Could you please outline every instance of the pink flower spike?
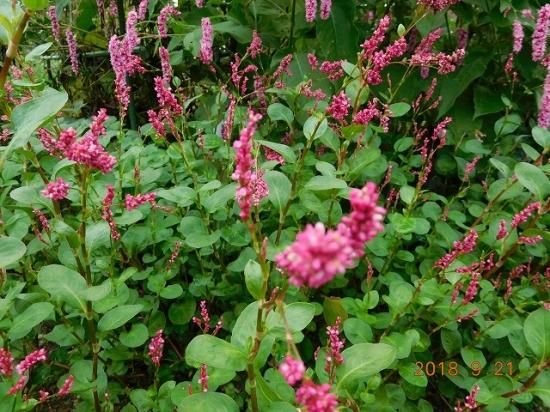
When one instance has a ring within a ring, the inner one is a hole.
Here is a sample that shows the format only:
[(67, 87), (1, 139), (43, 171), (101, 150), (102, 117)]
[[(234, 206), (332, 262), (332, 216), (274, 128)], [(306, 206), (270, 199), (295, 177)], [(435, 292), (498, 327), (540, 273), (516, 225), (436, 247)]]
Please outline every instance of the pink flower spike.
[(536, 236), (520, 236), (518, 239), (518, 243), (521, 244), (530, 245), (534, 245), (542, 241), (543, 237), (539, 235), (534, 235)]
[(156, 332), (156, 334), (151, 340), (148, 347), (149, 351), (149, 356), (156, 367), (160, 367), (160, 363), (162, 359), (163, 355), (164, 341), (163, 334), (163, 330), (161, 329)]
[(474, 230), (472, 230), (460, 241), (455, 241), (453, 244), (453, 249), (434, 264), (434, 267), (438, 267), (438, 268), (443, 270), (450, 266), (450, 265), (458, 256), (466, 254), (471, 252), (475, 249), (478, 237), (478, 233)]
[(496, 240), (500, 240), (504, 238), (508, 235), (508, 231), (506, 227), (506, 221), (504, 220), (500, 220), (499, 225), (499, 229), (496, 236)]
[(55, 182), (51, 182), (46, 185), (45, 189), (42, 190), (41, 193), (43, 196), (50, 199), (59, 201), (67, 197), (70, 188), (69, 184), (65, 182), (62, 178), (58, 178)]
[(42, 389), (40, 390), (39, 391), (39, 401), (42, 402), (46, 401), (47, 400), (49, 396), (49, 392), (46, 391)]
[(342, 122), (348, 114), (351, 106), (351, 101), (342, 90), (337, 96), (334, 96), (330, 104), (326, 109), (326, 113), (336, 119)]
[(326, 357), (325, 371), (330, 374), (332, 368), (337, 366), (343, 363), (344, 359), (341, 353), (344, 347), (344, 340), (340, 338), (340, 334), (341, 318), (337, 317), (335, 324), (326, 328), (327, 332), (328, 340), (328, 349)]
[(305, 0), (305, 14), (306, 20), (309, 24), (315, 20), (317, 8), (317, 0)]
[(134, 209), (146, 203), (150, 203), (153, 208), (156, 204), (155, 200), (157, 195), (154, 193), (148, 193), (146, 194), (139, 194), (135, 196), (129, 195), (131, 194), (126, 194), (125, 201), (125, 208), (129, 211)]
[(536, 62), (541, 61), (544, 57), (546, 50), (546, 45), (548, 37), (549, 28), (550, 22), (550, 4), (545, 4), (539, 11), (537, 20), (534, 32), (532, 38), (532, 60)]
[(25, 386), (28, 380), (29, 379), (27, 375), (21, 375), (16, 383), (8, 390), (7, 394), (11, 396), (22, 390)]
[(172, 75), (172, 68), (170, 62), (170, 57), (169, 53), (167, 49), (161, 46), (159, 48), (159, 54), (161, 62), (161, 67), (163, 76), (162, 77), (165, 83), (169, 85), (171, 81)]
[(42, 348), (32, 352), (26, 356), (23, 360), (16, 365), (15, 369), (18, 374), (21, 375), (23, 374), (39, 362), (46, 361), (47, 359), (47, 353), (46, 349)]
[(246, 51), (251, 57), (252, 58), (256, 58), (262, 51), (262, 41), (256, 30), (254, 30), (252, 36), (252, 40), (249, 46)]
[(241, 210), (239, 215), (244, 222), (250, 217), (250, 212), (252, 204), (252, 197), (253, 193), (251, 189), (251, 182), (253, 178), (252, 173), (252, 141), (256, 128), (257, 123), (262, 119), (262, 115), (250, 111), (248, 124), (241, 132), (239, 140), (235, 141), (233, 145), (236, 153), (236, 165), (234, 173), (232, 175), (232, 179), (238, 182), (239, 185), (236, 192), (236, 198)]
[(330, 393), (331, 386), (328, 384), (322, 384), (318, 385), (309, 380), (304, 381), (300, 388), (296, 392), (296, 401), (301, 404), (304, 405), (307, 412), (336, 412), (337, 410), (338, 403), (336, 395)]
[(320, 16), (322, 20), (326, 20), (329, 18), (332, 6), (332, 0), (321, 0), (320, 9)]
[(148, 8), (148, 4), (149, 0), (141, 0), (138, 7), (138, 11), (137, 16), (138, 16), (138, 20), (144, 20), (147, 14)]
[(385, 35), (391, 23), (391, 18), (389, 15), (385, 15), (379, 22), (377, 27), (369, 39), (365, 40), (361, 47), (363, 48), (362, 56), (367, 59), (370, 59), (378, 48), (380, 44), (384, 41)]
[(516, 54), (520, 52), (522, 48), (523, 44), (524, 34), (523, 28), (520, 21), (516, 19), (513, 24), (513, 52)]
[(536, 211), (540, 210), (541, 205), (539, 201), (531, 203), (527, 206), (521, 211), (514, 216), (511, 223), (511, 227), (514, 228), (518, 227), (521, 224), (527, 221), (532, 214)]
[(71, 63), (71, 67), (74, 74), (78, 74), (79, 70), (79, 66), (76, 40), (74, 35), (70, 29), (66, 29), (66, 39), (68, 47), (69, 55)]
[(203, 8), (204, 6), (204, 4), (205, 0), (195, 0), (196, 7), (199, 8)]
[(550, 64), (546, 75), (544, 83), (543, 92), (541, 99), (539, 112), (537, 120), (538, 122), (538, 126), (544, 129), (550, 128)]
[(48, 9), (47, 13), (49, 18), (51, 22), (52, 33), (56, 41), (59, 43), (61, 38), (59, 22), (58, 21), (56, 10), (56, 6), (50, 6)]
[(72, 375), (68, 375), (68, 376), (65, 380), (62, 386), (59, 390), (57, 394), (58, 396), (62, 397), (66, 396), (71, 392), (75, 377)]
[(0, 348), (0, 375), (4, 376), (9, 377), (12, 375), (13, 371), (13, 363), (14, 359), (12, 354), (9, 350), (2, 348)]
[(200, 369), (200, 375), (198, 381), (198, 382), (201, 386), (202, 391), (204, 392), (208, 392), (208, 379), (209, 379), (207, 371), (207, 365), (205, 364), (201, 364)]
[(279, 367), (279, 371), (283, 376), (285, 380), (288, 384), (292, 386), (296, 384), (302, 380), (305, 372), (305, 368), (304, 363), (300, 360), (296, 360), (291, 355), (287, 355), (284, 360)]
[(202, 18), (201, 21), (202, 36), (200, 42), (200, 47), (199, 58), (203, 64), (211, 64), (213, 60), (213, 48), (212, 50), (213, 42), (213, 29), (209, 18)]
[(168, 37), (168, 27), (167, 29), (168, 18), (171, 16), (178, 16), (182, 13), (170, 4), (162, 8), (157, 19), (157, 24), (159, 36), (160, 38), (164, 38)]

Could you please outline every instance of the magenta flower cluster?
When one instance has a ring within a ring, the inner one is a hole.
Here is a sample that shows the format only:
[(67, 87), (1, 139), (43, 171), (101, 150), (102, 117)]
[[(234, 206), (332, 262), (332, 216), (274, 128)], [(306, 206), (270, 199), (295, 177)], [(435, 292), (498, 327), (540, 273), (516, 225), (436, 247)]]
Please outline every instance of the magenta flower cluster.
[(330, 392), (331, 385), (327, 384), (315, 384), (310, 380), (306, 380), (296, 392), (296, 398), (297, 402), (303, 405), (308, 412), (336, 412), (338, 404), (336, 395)]
[(279, 371), (283, 376), (285, 380), (288, 384), (292, 386), (296, 384), (302, 380), (304, 376), (305, 371), (305, 367), (304, 363), (300, 360), (294, 359), (291, 355), (287, 355), (284, 360), (279, 367)]
[(464, 238), (463, 240), (453, 242), (453, 249), (434, 264), (434, 267), (437, 267), (441, 269), (445, 269), (449, 267), (452, 262), (459, 256), (472, 252), (475, 248), (477, 243), (478, 234), (475, 230), (471, 230)]
[(162, 359), (163, 355), (164, 342), (163, 331), (162, 329), (159, 329), (149, 343), (148, 349), (148, 353), (151, 360), (156, 367), (160, 367), (160, 363)]
[(378, 196), (376, 185), (369, 182), (361, 189), (353, 189), (350, 193), (351, 213), (344, 217), (336, 229), (328, 231), (323, 224), (309, 225), (301, 232), (297, 236), (295, 241), (276, 257), (277, 266), (288, 274), (290, 283), (300, 287), (304, 285), (314, 288), (318, 288), (331, 281), (336, 275), (341, 274), (354, 265), (355, 260), (363, 256), (365, 243), (375, 237), (383, 228), (382, 221), (386, 210), (377, 206)]
[(200, 47), (199, 56), (202, 63), (207, 64), (211, 64), (213, 60), (213, 30), (212, 25), (209, 18), (201, 18), (201, 26), (202, 34), (200, 42)]
[(48, 183), (44, 189), (41, 192), (42, 195), (47, 198), (58, 201), (63, 199), (67, 197), (70, 186), (69, 184), (65, 182), (63, 178), (58, 178), (56, 181)]

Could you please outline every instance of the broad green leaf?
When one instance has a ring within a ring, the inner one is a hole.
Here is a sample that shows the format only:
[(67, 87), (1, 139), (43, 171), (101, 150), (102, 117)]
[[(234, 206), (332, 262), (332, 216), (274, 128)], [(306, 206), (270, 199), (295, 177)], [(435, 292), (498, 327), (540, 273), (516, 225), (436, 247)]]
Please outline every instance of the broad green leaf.
[(280, 172), (276, 171), (267, 171), (264, 176), (264, 179), (268, 185), (269, 191), (268, 199), (277, 209), (282, 210), (286, 205), (290, 198), (292, 186), (290, 181), (286, 175)]
[(247, 289), (252, 296), (256, 299), (262, 299), (264, 294), (263, 287), (263, 277), (262, 270), (260, 264), (253, 260), (249, 260), (244, 269), (245, 282)]
[(86, 305), (82, 294), (87, 288), (86, 280), (78, 272), (61, 265), (54, 264), (42, 267), (38, 274), (38, 284), (55, 299), (59, 299), (67, 303), (76, 308), (80, 308), (84, 313), (86, 310)]
[(504, 105), (499, 95), (487, 88), (482, 86), (476, 86), (474, 89), (474, 119), (478, 117), (493, 113), (499, 112), (504, 109)]
[(287, 163), (291, 164), (296, 161), (296, 156), (293, 151), (289, 146), (282, 144), (268, 141), (264, 140), (256, 140), (256, 142), (273, 150), (281, 155)]
[[(328, 20), (316, 19), (317, 33), (317, 38), (321, 47), (320, 53), (332, 60), (346, 59), (351, 60), (356, 57), (358, 38), (358, 32), (354, 25), (349, 23), (354, 21), (355, 16), (356, 4), (354, 0), (333, 0), (330, 14)], [(343, 30), (344, 26), (347, 29)]]
[(536, 166), (529, 163), (521, 162), (514, 167), (514, 172), (520, 183), (532, 193), (537, 196), (539, 200), (543, 200), (550, 192), (550, 181), (543, 171)]
[(209, 213), (213, 213), (218, 210), (225, 207), (228, 201), (235, 198), (235, 194), (237, 186), (237, 183), (230, 183), (213, 193), (203, 201), (203, 205)]
[(331, 176), (315, 176), (307, 182), (305, 186), (306, 189), (314, 191), (330, 190), (335, 189), (346, 189), (347, 185), (345, 181), (336, 178)]
[(225, 394), (216, 392), (202, 392), (200, 393), (196, 393), (186, 397), (178, 404), (176, 406), (179, 412), (206, 412), (210, 411), (215, 412), (239, 412), (239, 408), (236, 402), (229, 396)]
[(195, 192), (192, 188), (184, 186), (177, 186), (170, 189), (161, 189), (156, 192), (157, 197), (164, 199), (177, 204), (180, 207), (186, 207), (191, 205), (195, 203)]
[[(313, 304), (305, 302), (296, 302), (285, 306), (285, 314), (289, 327), (292, 332), (300, 331), (306, 328), (312, 320), (315, 315), (315, 307)], [(267, 317), (266, 322), (266, 327), (268, 330), (277, 328), (284, 329), (285, 325), (279, 311), (271, 311)]]
[(399, 375), (406, 381), (412, 385), (420, 387), (426, 387), (428, 384), (428, 379), (423, 370), (421, 370), (418, 376), (418, 369), (414, 362), (405, 360), (405, 364), (400, 365), (399, 370)]
[(281, 120), (286, 122), (290, 126), (294, 119), (294, 115), (291, 109), (284, 105), (280, 103), (273, 103), (268, 107), (267, 112), (271, 120), (274, 121)]
[(344, 323), (343, 329), (346, 337), (352, 344), (367, 343), (372, 341), (373, 337), (372, 329), (369, 324), (365, 321), (361, 319), (355, 318), (348, 318)]
[(109, 295), (112, 288), (111, 281), (112, 280), (108, 279), (99, 285), (89, 287), (79, 292), (79, 295), (86, 300), (91, 301), (97, 301), (102, 299)]
[(318, 138), (325, 133), (328, 127), (328, 123), (326, 117), (320, 117), (317, 115), (313, 115), (307, 119), (303, 126), (303, 130), (305, 137), (309, 140), (313, 139), (313, 140)]
[(0, 170), (4, 162), (12, 151), (25, 145), (28, 141), (35, 130), (59, 112), (63, 108), (68, 98), (66, 91), (60, 92), (51, 88), (47, 88), (40, 96), (36, 97), (25, 103), (16, 106), (12, 113), (11, 120), (14, 127), (14, 134), (0, 161)]
[(550, 131), (537, 126), (532, 129), (532, 135), (535, 141), (541, 146), (546, 149), (550, 149)]
[(23, 0), (23, 3), (26, 8), (33, 11), (37, 11), (42, 10), (47, 8), (49, 3), (49, 0)]
[(54, 43), (50, 42), (48, 42), (39, 45), (32, 49), (25, 57), (25, 61), (28, 62), (36, 59), (46, 52), (52, 45)]
[(120, 335), (120, 341), (123, 345), (127, 347), (134, 348), (138, 347), (142, 345), (147, 341), (149, 337), (149, 333), (147, 328), (143, 323), (134, 324), (129, 332), (122, 332)]
[(546, 359), (550, 358), (550, 311), (541, 308), (529, 314), (525, 321), (523, 330), (525, 337), (529, 346), (538, 359), (542, 362)]
[(52, 315), (54, 310), (54, 306), (47, 302), (40, 302), (38, 303), (34, 303), (25, 310), (14, 318), (12, 325), (8, 332), (8, 338), (15, 340), (25, 337), (31, 330), (33, 328)]
[(210, 335), (198, 335), (189, 343), (185, 351), (185, 359), (188, 364), (193, 367), (200, 367), (201, 363), (212, 367), (237, 371), (241, 371), (246, 368), (247, 360), (246, 354), (236, 346), (224, 340)]
[(414, 197), (415, 191), (416, 189), (411, 186), (405, 185), (400, 188), (400, 198), (408, 205), (410, 205)]
[(0, 269), (15, 263), (24, 256), (26, 252), (26, 248), (25, 244), (18, 239), (13, 237), (0, 237)]
[(390, 105), (389, 108), (391, 112), (391, 117), (400, 117), (404, 115), (409, 111), (411, 107), (410, 104), (403, 102), (398, 102), (400, 103), (395, 103)]
[(122, 326), (137, 315), (144, 307), (140, 304), (133, 305), (123, 305), (112, 309), (107, 312), (103, 315), (99, 321), (97, 326), (99, 331), (108, 331), (116, 329)]
[(253, 336), (255, 335), (257, 322), (258, 304), (257, 301), (249, 304), (239, 315), (232, 330), (231, 343), (241, 348), (246, 350), (252, 343)]
[(336, 369), (337, 377), (337, 390), (350, 390), (360, 381), (364, 381), (369, 377), (389, 367), (395, 361), (397, 351), (393, 346), (381, 343), (376, 344), (366, 343), (361, 343), (351, 346), (343, 351), (344, 362)]
[(494, 131), (497, 136), (504, 136), (512, 133), (521, 125), (522, 121), (521, 117), (517, 113), (513, 113), (506, 116), (504, 116), (496, 121), (494, 127)]

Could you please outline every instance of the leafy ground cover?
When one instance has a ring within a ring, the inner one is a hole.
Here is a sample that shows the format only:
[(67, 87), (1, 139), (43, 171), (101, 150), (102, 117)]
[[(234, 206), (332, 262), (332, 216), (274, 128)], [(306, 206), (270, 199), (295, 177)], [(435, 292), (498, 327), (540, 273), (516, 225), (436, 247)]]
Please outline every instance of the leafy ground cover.
[(4, 0), (0, 5), (0, 41), (4, 58), (1, 72), (0, 201), (0, 411), (303, 411), (539, 411), (550, 409), (550, 268), (548, 264), (550, 113), (550, 4), (536, 1), (478, 0), (361, 1), (355, 0), (205, 0), (170, 2), (162, 0)]

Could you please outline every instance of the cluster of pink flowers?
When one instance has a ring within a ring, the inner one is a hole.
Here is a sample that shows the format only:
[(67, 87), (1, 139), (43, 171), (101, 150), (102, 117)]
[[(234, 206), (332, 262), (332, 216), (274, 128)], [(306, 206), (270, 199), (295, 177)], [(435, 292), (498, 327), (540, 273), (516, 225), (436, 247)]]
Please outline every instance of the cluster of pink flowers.
[(61, 397), (66, 396), (71, 392), (74, 382), (74, 378), (75, 379), (73, 375), (68, 375), (68, 376), (65, 380), (62, 386), (59, 390), (57, 394), (57, 395)]
[(284, 360), (279, 367), (279, 371), (282, 375), (287, 383), (292, 386), (296, 384), (302, 380), (304, 376), (305, 371), (305, 367), (304, 363), (300, 360), (294, 359), (291, 355), (287, 355)]
[(329, 18), (332, 6), (332, 0), (321, 0), (320, 7), (320, 16), (322, 20), (326, 20)]
[(323, 61), (319, 67), (319, 71), (327, 75), (327, 79), (335, 81), (344, 76), (344, 72), (342, 68), (342, 60), (336, 61)]
[(74, 74), (78, 74), (79, 68), (78, 56), (77, 51), (77, 45), (75, 37), (71, 30), (67, 28), (66, 33), (66, 39), (68, 47), (69, 55), (71, 63), (71, 68)]
[(9, 377), (12, 375), (13, 371), (13, 364), (14, 358), (12, 354), (9, 350), (2, 348), (0, 348), (0, 375), (6, 376)]
[(477, 243), (478, 235), (477, 231), (472, 230), (460, 241), (455, 241), (453, 244), (453, 249), (434, 264), (434, 267), (437, 267), (441, 269), (446, 269), (458, 256), (466, 254), (472, 252), (475, 248)]
[(267, 184), (263, 176), (264, 172), (256, 167), (254, 172), (251, 175), (250, 185), (251, 201), (251, 205), (255, 207), (259, 205), (262, 199), (269, 195), (269, 189)]
[(385, 34), (388, 30), (391, 23), (391, 18), (388, 14), (379, 21), (378, 25), (373, 33), (369, 39), (365, 40), (361, 47), (363, 48), (362, 55), (363, 58), (368, 59), (373, 58), (374, 54), (385, 38)]
[(213, 48), (212, 50), (213, 42), (213, 30), (212, 25), (209, 18), (201, 18), (201, 26), (202, 34), (200, 42), (200, 49), (199, 56), (202, 63), (207, 64), (211, 64), (213, 60)]
[(377, 206), (378, 196), (376, 185), (369, 182), (361, 189), (353, 189), (350, 193), (351, 213), (343, 217), (336, 230), (327, 230), (323, 224), (307, 225), (305, 229), (297, 235), (295, 242), (286, 248), (283, 252), (276, 256), (277, 266), (288, 273), (290, 283), (299, 286), (306, 285), (313, 288), (318, 288), (332, 280), (337, 274), (342, 274), (349, 268), (353, 267), (354, 261), (364, 255), (364, 244), (376, 236), (383, 228), (382, 221), (386, 210)]
[(164, 341), (163, 334), (163, 330), (161, 329), (156, 332), (156, 334), (151, 340), (148, 347), (148, 353), (151, 360), (156, 367), (160, 367), (160, 363), (162, 359), (163, 355)]
[(464, 174), (464, 180), (468, 180), (470, 175), (473, 173), (477, 164), (481, 158), (481, 156), (475, 156), (473, 160), (470, 162), (466, 164)]
[(521, 236), (517, 239), (519, 244), (532, 245), (536, 244), (542, 241), (543, 237), (540, 235), (536, 235), (532, 236)]
[(549, 32), (550, 20), (550, 4), (545, 4), (539, 11), (537, 20), (535, 28), (532, 39), (532, 58), (534, 62), (542, 61), (545, 55), (546, 51), (546, 45), (548, 37)]
[(153, 208), (156, 204), (156, 193), (148, 193), (144, 194), (138, 194), (134, 196), (126, 193), (125, 200), (125, 208), (130, 211), (146, 203), (150, 203)]
[(160, 46), (159, 49), (159, 53), (161, 64), (162, 73), (162, 77), (165, 83), (169, 85), (171, 81), (172, 77), (172, 68), (170, 62), (170, 56), (168, 50), (162, 46)]
[(471, 276), (470, 282), (466, 291), (465, 295), (463, 299), (462, 304), (465, 305), (469, 303), (474, 299), (477, 294), (479, 286), (479, 282), (481, 275), (477, 272), (473, 272)]
[(281, 165), (285, 165), (285, 161), (282, 155), (277, 152), (266, 146), (263, 146), (263, 149), (264, 155), (266, 159), (271, 161), (275, 161)]
[(367, 126), (374, 118), (381, 116), (381, 113), (377, 106), (378, 101), (375, 97), (374, 99), (370, 101), (367, 105), (367, 107), (357, 112), (353, 118), (353, 122), (359, 124)]
[[(239, 90), (242, 95), (246, 94), (247, 90), (248, 78), (246, 75), (249, 73), (253, 73), (257, 72), (257, 66), (253, 64), (249, 64), (244, 69), (239, 69), (241, 61), (239, 54), (235, 54), (234, 59), (230, 64), (231, 70), (231, 79), (236, 88)], [(260, 83), (264, 83), (258, 76), (255, 82), (259, 81)], [(260, 88), (264, 86), (260, 86)]]
[(346, 95), (344, 91), (341, 91), (337, 96), (333, 96), (332, 100), (330, 104), (326, 109), (326, 113), (336, 119), (336, 120), (343, 121), (348, 114), (351, 106), (351, 101)]
[(372, 65), (367, 74), (367, 81), (369, 84), (376, 85), (381, 83), (382, 81), (381, 71), (391, 63), (391, 61), (402, 56), (407, 50), (406, 38), (402, 37), (390, 44), (385, 50), (376, 51), (372, 59)]
[(126, 34), (123, 39), (119, 40), (114, 34), (109, 41), (109, 49), (112, 67), (115, 74), (115, 94), (121, 107), (121, 114), (125, 115), (130, 99), (130, 87), (127, 82), (127, 76), (131, 76), (137, 73), (143, 73), (144, 69), (141, 64), (141, 58), (133, 53), (134, 49), (138, 46), (140, 41), (135, 27), (138, 20), (137, 13), (133, 10), (128, 13), (126, 25)]
[(260, 36), (258, 34), (256, 30), (254, 30), (252, 36), (252, 40), (249, 46), (246, 51), (251, 57), (252, 58), (256, 58), (262, 51), (262, 40)]
[(328, 384), (321, 384), (317, 385), (310, 380), (306, 380), (296, 392), (296, 401), (304, 406), (308, 412), (336, 412), (337, 410), (338, 403), (336, 395), (330, 392), (331, 386)]
[(311, 23), (315, 20), (317, 11), (317, 0), (305, 0), (305, 15), (306, 21)]
[(57, 16), (56, 10), (56, 6), (50, 6), (48, 9), (47, 13), (49, 18), (51, 22), (51, 25), (52, 33), (57, 42), (60, 42), (61, 36), (59, 22)]
[(508, 235), (508, 231), (506, 227), (506, 221), (504, 220), (500, 220), (499, 224), (499, 228), (496, 236), (496, 240), (500, 240), (504, 238)]
[(157, 26), (160, 39), (168, 37), (168, 27), (167, 29), (168, 18), (171, 16), (178, 16), (182, 13), (174, 7), (170, 5), (168, 5), (162, 8), (157, 19)]
[(461, 0), (418, 0), (418, 3), (426, 7), (431, 9), (435, 12), (438, 12), (459, 2)]
[(44, 214), (43, 212), (38, 209), (33, 209), (33, 212), (38, 219), (43, 230), (46, 230), (44, 231), (49, 232), (50, 230), (50, 226), (47, 218)]
[(157, 98), (160, 107), (158, 113), (151, 109), (147, 112), (149, 120), (157, 132), (161, 136), (166, 136), (166, 131), (164, 126), (164, 122), (168, 122), (172, 130), (175, 131), (175, 117), (180, 115), (183, 113), (183, 109), (177, 99), (172, 92), (170, 86), (160, 77), (155, 77), (154, 81)]
[(42, 195), (47, 198), (58, 201), (63, 199), (67, 197), (70, 186), (69, 184), (65, 182), (63, 178), (59, 178), (54, 182), (49, 182), (46, 186), (41, 192)]
[(335, 324), (326, 328), (327, 332), (328, 340), (328, 349), (326, 357), (325, 371), (330, 374), (333, 368), (343, 363), (344, 359), (341, 353), (344, 347), (344, 340), (340, 338), (341, 317), (337, 317)]
[(148, 8), (148, 4), (149, 0), (141, 0), (139, 4), (138, 9), (137, 16), (139, 20), (144, 20), (147, 14)]
[(227, 110), (227, 114), (224, 122), (222, 126), (222, 136), (226, 141), (230, 141), (233, 127), (234, 117), (236, 106), (237, 100), (232, 94), (229, 98), (229, 105)]
[(282, 58), (282, 59), (279, 64), (279, 65), (273, 74), (273, 77), (276, 79), (280, 77), (283, 73), (286, 73), (289, 77), (293, 75), (292, 74), (289, 68), (293, 58), (293, 54), (289, 54)]
[(541, 100), (540, 108), (537, 121), (538, 121), (538, 126), (542, 128), (550, 128), (550, 65), (549, 65), (547, 74), (544, 81), (543, 92)]
[(115, 194), (115, 188), (111, 185), (107, 185), (107, 192), (103, 200), (102, 205), (102, 219), (107, 222), (109, 226), (112, 239), (116, 240), (120, 239), (120, 234), (117, 229), (116, 223), (114, 221), (112, 209), (111, 209), (113, 202)]
[[(196, 324), (201, 330), (205, 334), (209, 333), (210, 328), (210, 324), (211, 318), (209, 314), (206, 301), (203, 299), (200, 303), (200, 310), (201, 318), (195, 317), (192, 318), (192, 322)], [(223, 325), (223, 320), (224, 319), (220, 318), (215, 327), (212, 333), (212, 336), (215, 336), (221, 329)]]
[(204, 1), (206, 0), (195, 0), (196, 7), (201, 8), (205, 7), (204, 6)]
[(529, 204), (521, 211), (516, 214), (513, 218), (511, 223), (511, 227), (514, 228), (518, 227), (521, 224), (527, 221), (532, 214), (536, 211), (540, 210), (541, 206), (540, 202), (537, 201)]
[(513, 23), (513, 52), (516, 54), (520, 52), (522, 48), (523, 45), (524, 35), (523, 27), (520, 21), (516, 19)]
[(451, 54), (446, 54), (442, 52), (433, 52), (433, 44), (441, 37), (442, 31), (441, 29), (436, 29), (428, 34), (420, 43), (416, 48), (411, 58), (411, 65), (420, 66), (421, 70), (421, 77), (427, 78), (429, 74), (429, 67), (434, 66), (438, 67), (438, 74), (447, 74), (456, 70), (456, 66), (461, 63), (465, 55), (465, 51), (463, 48), (459, 48)]
[[(25, 373), (38, 363), (47, 360), (47, 349), (41, 348), (30, 353), (21, 361), (15, 366), (15, 370), (20, 376), (15, 384), (8, 390), (8, 395), (13, 395), (23, 389), (29, 378)], [(0, 374), (7, 376), (11, 376), (13, 372), (13, 355), (8, 350), (0, 349)]]
[(236, 168), (231, 178), (239, 183), (236, 194), (236, 197), (240, 207), (240, 218), (245, 222), (250, 216), (250, 212), (252, 204), (252, 196), (254, 192), (252, 187), (253, 179), (252, 167), (253, 163), (252, 152), (252, 139), (255, 132), (257, 123), (261, 120), (262, 115), (250, 111), (248, 124), (241, 132), (239, 140), (235, 141), (233, 146), (236, 152)]
[(107, 132), (106, 131), (104, 124), (108, 117), (105, 109), (100, 109), (97, 115), (92, 117), (92, 121), (89, 132), (85, 134), (82, 139), (77, 140), (77, 133), (72, 127), (61, 132), (58, 140), (54, 143), (50, 138), (46, 132), (42, 132), (41, 139), (46, 149), (54, 155), (57, 151), (68, 159), (80, 164), (85, 165), (99, 170), (103, 173), (109, 173), (116, 163), (116, 158), (112, 156), (103, 148), (99, 142), (99, 137)]
[(29, 354), (20, 362), (16, 365), (15, 369), (17, 373), (21, 375), (38, 363), (47, 360), (47, 352), (45, 348), (41, 348), (34, 351)]
[(313, 90), (312, 90), (311, 86), (312, 82), (310, 78), (306, 83), (302, 83), (299, 88), (299, 93), (304, 96), (308, 98), (312, 98), (316, 100), (316, 106), (318, 102), (326, 98), (326, 95), (321, 88)]

